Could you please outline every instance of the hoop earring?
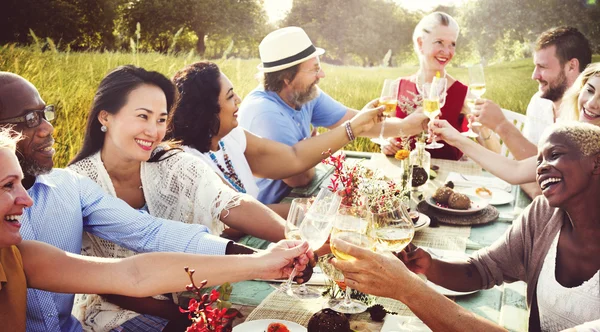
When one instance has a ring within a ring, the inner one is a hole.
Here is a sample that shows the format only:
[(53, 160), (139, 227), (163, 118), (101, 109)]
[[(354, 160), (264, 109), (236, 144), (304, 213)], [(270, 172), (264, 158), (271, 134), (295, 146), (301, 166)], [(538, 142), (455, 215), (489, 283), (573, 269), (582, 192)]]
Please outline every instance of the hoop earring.
[(105, 133), (107, 132), (107, 127), (104, 125), (103, 124), (100, 128), (101, 131)]

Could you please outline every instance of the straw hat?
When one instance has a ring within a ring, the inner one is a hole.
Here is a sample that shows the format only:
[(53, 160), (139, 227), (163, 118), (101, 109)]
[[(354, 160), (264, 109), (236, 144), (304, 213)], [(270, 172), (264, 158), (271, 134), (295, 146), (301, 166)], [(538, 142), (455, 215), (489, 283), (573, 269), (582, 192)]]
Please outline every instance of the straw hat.
[(274, 72), (288, 68), (305, 61), (313, 57), (324, 54), (325, 50), (314, 46), (306, 33), (302, 28), (296, 27), (286, 27), (274, 31), (270, 33), (263, 39), (259, 45), (259, 52), (262, 63), (258, 65), (258, 69), (263, 72)]

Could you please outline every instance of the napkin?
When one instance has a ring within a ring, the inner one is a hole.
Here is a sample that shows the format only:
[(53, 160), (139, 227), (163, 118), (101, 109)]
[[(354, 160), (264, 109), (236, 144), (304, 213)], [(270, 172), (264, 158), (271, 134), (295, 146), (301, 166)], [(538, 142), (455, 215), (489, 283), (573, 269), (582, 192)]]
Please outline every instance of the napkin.
[(382, 327), (381, 332), (396, 332), (405, 331), (418, 332), (433, 331), (428, 327), (417, 317), (406, 316), (392, 315), (388, 314), (385, 318), (385, 321)]
[(487, 176), (462, 175), (456, 172), (450, 172), (447, 177), (447, 181), (452, 181), (456, 186), (463, 187), (492, 187), (500, 189), (505, 191), (510, 192), (512, 188), (511, 184), (505, 181), (495, 177)]

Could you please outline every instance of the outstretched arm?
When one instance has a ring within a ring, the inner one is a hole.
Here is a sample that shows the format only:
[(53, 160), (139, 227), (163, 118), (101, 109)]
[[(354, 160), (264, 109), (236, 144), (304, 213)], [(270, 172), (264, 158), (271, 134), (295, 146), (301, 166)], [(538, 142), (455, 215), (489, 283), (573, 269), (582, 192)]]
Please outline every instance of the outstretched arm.
[[(324, 157), (322, 153), (330, 149), (336, 151), (350, 142), (345, 124), (344, 122), (339, 126), (334, 128), (323, 134), (305, 139), (292, 146), (257, 136), (245, 130), (247, 140), (245, 155), (252, 171), (255, 176), (274, 179), (283, 179), (304, 172), (318, 164)], [(355, 136), (359, 136), (381, 121), (383, 106), (364, 109), (349, 120), (351, 129)]]
[(504, 157), (481, 146), (462, 135), (445, 120), (435, 120), (430, 123), (430, 128), (439, 138), (456, 147), (466, 155), (492, 174), (512, 184), (519, 184), (532, 182), (536, 180), (536, 170), (537, 164), (535, 156), (524, 160), (517, 161)]
[(435, 331), (505, 331), (503, 328), (487, 320), (468, 311), (426, 285), (419, 277), (409, 271), (403, 263), (390, 253), (381, 254), (338, 240), (334, 240), (337, 248), (355, 258), (355, 260), (342, 261), (334, 259), (332, 263), (344, 273), (345, 281), (348, 287), (370, 294), (393, 298), (405, 303), (428, 327)]
[(28, 287), (64, 293), (118, 294), (136, 297), (141, 297), (184, 290), (189, 281), (187, 274), (182, 270), (186, 266), (196, 269), (197, 281), (207, 280), (209, 286), (230, 282), (260, 278), (266, 279), (287, 277), (292, 269), (292, 264), (296, 261), (300, 270), (304, 269), (309, 260), (308, 244), (297, 241), (285, 241), (266, 251), (251, 255), (219, 256), (207, 256), (178, 253), (156, 253), (142, 254), (123, 259), (114, 259), (82, 256), (65, 252), (45, 243), (34, 241), (23, 241), (18, 247), (21, 253), (27, 278)]

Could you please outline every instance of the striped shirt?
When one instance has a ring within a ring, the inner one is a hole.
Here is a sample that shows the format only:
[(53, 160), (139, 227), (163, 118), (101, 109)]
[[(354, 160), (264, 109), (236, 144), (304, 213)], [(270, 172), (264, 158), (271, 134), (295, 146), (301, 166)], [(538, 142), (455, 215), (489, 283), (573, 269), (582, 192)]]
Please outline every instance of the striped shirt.
[[(138, 252), (164, 251), (209, 254), (225, 254), (226, 246), (230, 241), (211, 235), (206, 227), (198, 224), (188, 224), (156, 218), (142, 211), (135, 210), (123, 201), (107, 194), (92, 180), (68, 170), (54, 169), (50, 174), (37, 176), (35, 184), (27, 191), (34, 201), (34, 206), (25, 210), (22, 219), (21, 236), (26, 240), (36, 240), (45, 242), (71, 253), (80, 253), (83, 230)], [(81, 325), (71, 314), (74, 295), (54, 293), (39, 290), (29, 289), (27, 296), (27, 331), (82, 331)]]

